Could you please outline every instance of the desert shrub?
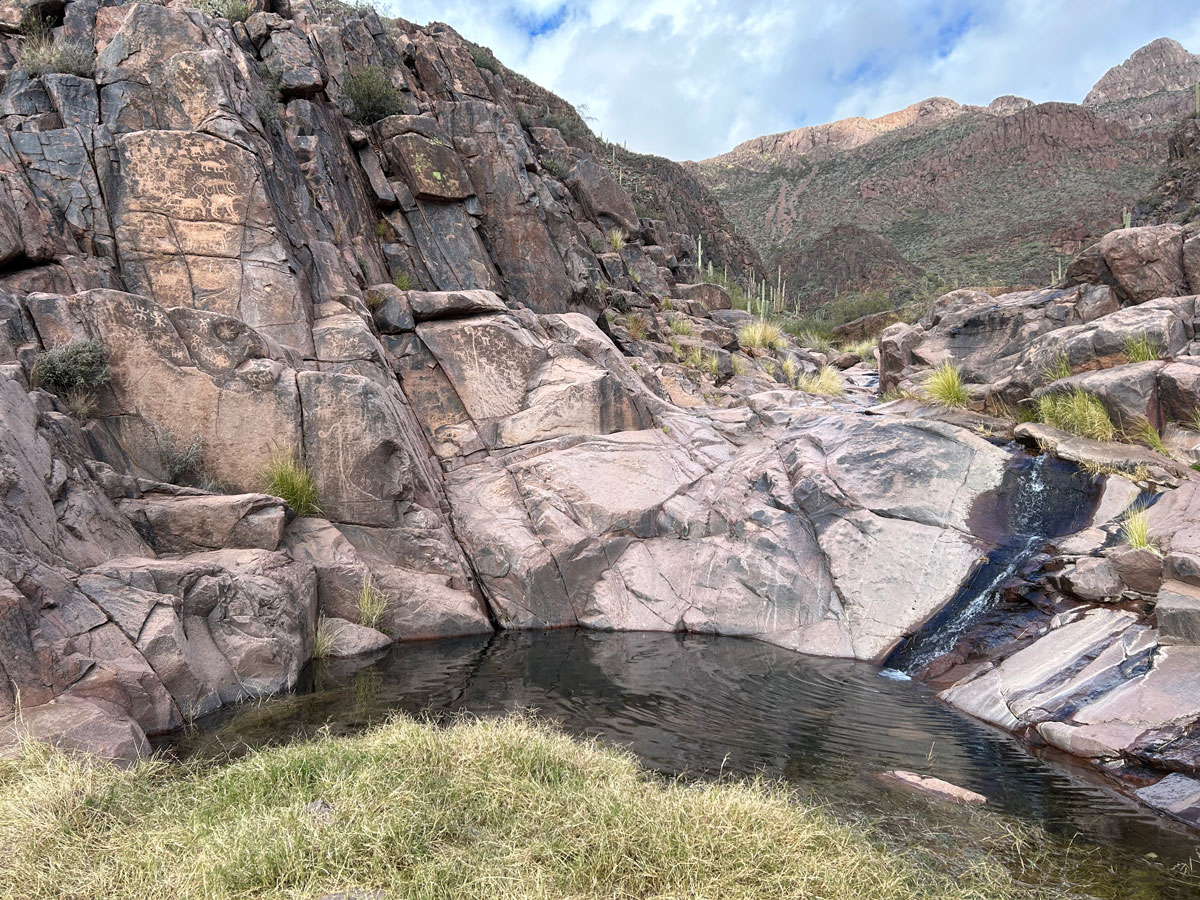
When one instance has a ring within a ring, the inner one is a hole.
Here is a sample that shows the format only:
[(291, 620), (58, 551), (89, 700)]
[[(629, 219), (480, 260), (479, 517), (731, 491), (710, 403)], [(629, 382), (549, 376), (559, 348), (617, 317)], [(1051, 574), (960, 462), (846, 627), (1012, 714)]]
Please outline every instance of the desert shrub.
[(298, 516), (319, 515), (318, 494), (314, 481), (303, 460), (293, 453), (277, 456), (269, 462), (262, 476), (262, 488), (265, 493), (284, 499)]
[(741, 327), (737, 333), (738, 343), (744, 347), (768, 349), (774, 349), (786, 347), (786, 341), (779, 326), (769, 322), (757, 321)]
[(619, 228), (614, 228), (608, 232), (606, 239), (607, 239), (608, 248), (614, 252), (620, 252), (626, 245), (628, 240), (628, 236), (624, 230)]
[(645, 338), (647, 332), (648, 324), (644, 316), (639, 314), (631, 313), (626, 318), (625, 322), (627, 330), (631, 339), (636, 340), (641, 340)]
[(590, 130), (580, 116), (572, 111), (571, 113), (551, 113), (545, 117), (546, 126), (557, 129), (566, 140), (577, 140), (590, 134)]
[(406, 291), (413, 289), (413, 280), (410, 273), (406, 271), (400, 271), (393, 278), (393, 285), (398, 289)]
[(161, 426), (153, 426), (153, 433), (166, 479), (169, 483), (176, 484), (199, 483), (204, 477), (203, 465), (204, 455), (204, 443), (202, 437), (197, 436), (185, 444), (167, 429)]
[(51, 22), (39, 15), (30, 13), (22, 20), (22, 28), (25, 38), (18, 60), (18, 67), (29, 75), (34, 77), (54, 73), (70, 74), (88, 78), (95, 77), (95, 53), (90, 46), (71, 42), (55, 43), (53, 35)]
[(962, 380), (960, 371), (947, 361), (930, 373), (925, 380), (924, 387), (930, 398), (939, 405), (951, 408), (960, 408), (968, 405), (970, 398), (967, 389)]
[(1037, 421), (1083, 437), (1104, 441), (1114, 441), (1116, 430), (1106, 408), (1099, 398), (1079, 388), (1074, 388), (1067, 392), (1043, 394), (1036, 402)]
[(1137, 363), (1155, 361), (1160, 358), (1161, 350), (1156, 340), (1146, 335), (1127, 338), (1124, 342), (1124, 354), (1130, 363)]
[(251, 10), (248, 4), (242, 0), (191, 0), (191, 4), (194, 8), (198, 9), (210, 17), (227, 19), (232, 22), (245, 22), (251, 14)]
[(79, 340), (39, 354), (32, 371), (31, 381), (34, 386), (45, 389), (66, 400), (72, 395), (93, 394), (111, 381), (111, 373), (106, 361), (107, 353), (103, 344), (95, 340)]
[(472, 59), (477, 68), (489, 71), (495, 74), (500, 74), (500, 63), (490, 49), (476, 45), (472, 45), (471, 52)]
[(821, 353), (828, 354), (833, 348), (832, 344), (829, 338), (816, 331), (808, 330), (804, 330), (794, 334), (794, 338), (799, 345), (805, 348)]
[(798, 376), (795, 381), (796, 389), (807, 393), (831, 396), (841, 395), (844, 391), (844, 386), (842, 378), (839, 372), (831, 366), (823, 366), (816, 372), (811, 374)]
[(405, 108), (401, 92), (391, 83), (387, 69), (376, 65), (368, 65), (352, 72), (346, 80), (344, 94), (350, 104), (350, 117), (361, 124), (371, 124), (389, 116), (403, 113)]
[(368, 573), (362, 580), (358, 601), (359, 623), (367, 627), (378, 629), (382, 622), (382, 618), (388, 607), (388, 599), (377, 586), (372, 575)]
[(570, 168), (568, 164), (559, 158), (553, 155), (544, 157), (541, 161), (542, 167), (548, 174), (561, 181), (565, 179), (569, 174)]

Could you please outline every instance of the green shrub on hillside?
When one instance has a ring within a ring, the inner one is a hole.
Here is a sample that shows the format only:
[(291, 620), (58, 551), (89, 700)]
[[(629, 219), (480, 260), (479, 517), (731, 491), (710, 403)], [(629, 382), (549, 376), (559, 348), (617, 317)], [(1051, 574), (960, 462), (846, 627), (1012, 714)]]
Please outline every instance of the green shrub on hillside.
[(39, 15), (29, 13), (22, 22), (22, 30), (25, 36), (18, 60), (18, 68), (33, 77), (53, 73), (70, 74), (86, 78), (93, 78), (95, 73), (95, 53), (90, 46), (71, 42), (55, 43), (51, 22)]
[(73, 394), (95, 392), (110, 383), (111, 373), (106, 361), (107, 353), (103, 344), (95, 340), (79, 340), (39, 354), (31, 374), (31, 383), (64, 399)]
[(368, 65), (352, 72), (346, 80), (344, 94), (350, 104), (350, 117), (361, 124), (371, 124), (389, 116), (402, 114), (405, 108), (401, 91), (392, 84), (387, 70), (377, 65)]

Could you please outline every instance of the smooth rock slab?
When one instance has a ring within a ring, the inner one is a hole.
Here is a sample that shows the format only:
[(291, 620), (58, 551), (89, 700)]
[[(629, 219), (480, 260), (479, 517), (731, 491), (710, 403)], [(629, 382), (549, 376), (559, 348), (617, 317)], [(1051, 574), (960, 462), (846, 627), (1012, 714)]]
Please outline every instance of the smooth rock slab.
[(901, 770), (894, 770), (881, 774), (884, 780), (903, 785), (942, 799), (969, 805), (981, 805), (987, 803), (987, 798), (983, 795), (937, 778)]

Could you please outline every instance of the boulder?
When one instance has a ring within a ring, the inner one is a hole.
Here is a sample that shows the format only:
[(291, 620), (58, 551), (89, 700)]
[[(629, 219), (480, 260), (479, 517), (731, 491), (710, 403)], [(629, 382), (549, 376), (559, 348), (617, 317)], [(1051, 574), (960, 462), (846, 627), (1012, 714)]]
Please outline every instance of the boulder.
[(279, 498), (261, 494), (223, 495), (170, 495), (150, 492), (139, 498), (119, 501), (118, 507), (155, 551), (162, 554), (185, 554), (210, 550), (256, 548), (274, 551), (279, 545), (290, 513), (286, 503)]
[(604, 168), (585, 157), (575, 162), (567, 175), (566, 184), (583, 208), (586, 215), (603, 227), (618, 228), (630, 236), (639, 232), (639, 221), (631, 198), (612, 175)]
[(136, 722), (124, 713), (105, 704), (68, 696), (64, 696), (49, 703), (23, 710), (19, 719), (0, 720), (0, 749), (22, 739), (32, 738), (62, 749), (87, 754), (121, 766), (128, 766), (150, 756), (151, 749), (145, 734)]
[(335, 658), (346, 658), (375, 653), (388, 647), (393, 643), (391, 638), (377, 630), (334, 617), (327, 617), (320, 620), (317, 628), (323, 628), (328, 636), (329, 642), (327, 656)]
[(1176, 581), (1167, 581), (1161, 587), (1155, 605), (1155, 612), (1161, 643), (1166, 644), (1181, 644), (1200, 645), (1200, 590), (1196, 586)]
[(1097, 246), (1121, 294), (1134, 304), (1162, 297), (1178, 297), (1189, 293), (1188, 282), (1183, 269), (1183, 227), (1175, 225), (1163, 225), (1113, 230), (1105, 235)]
[(476, 192), (455, 149), (439, 139), (432, 139), (414, 132), (397, 135), (385, 143), (385, 150), (389, 159), (403, 176), (414, 197), (440, 201), (461, 200)]
[(732, 310), (732, 301), (727, 291), (719, 285), (705, 282), (697, 284), (676, 284), (673, 289), (672, 294), (681, 299), (701, 302), (707, 310)]

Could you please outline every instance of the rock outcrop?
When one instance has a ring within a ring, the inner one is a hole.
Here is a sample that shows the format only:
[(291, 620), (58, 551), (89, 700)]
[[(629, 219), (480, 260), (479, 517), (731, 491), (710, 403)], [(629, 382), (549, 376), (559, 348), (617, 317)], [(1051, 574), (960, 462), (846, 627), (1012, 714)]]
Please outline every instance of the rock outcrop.
[[(870, 360), (827, 358), (765, 328), (700, 275), (699, 254), (737, 277), (760, 265), (697, 182), (680, 167), (607, 151), (565, 107), (450, 30), (294, 0), (236, 22), (173, 4), (68, 5), (54, 38), (96, 50), (95, 75), (31, 74), (20, 68), (23, 35), (8, 33), (0, 162), (6, 187), (0, 207), (0, 710), (6, 737), (21, 731), (121, 760), (146, 753), (146, 739), (231, 702), (290, 688), (315, 651), (332, 656), (376, 651), (392, 641), (562, 625), (748, 635), (810, 652), (879, 660), (952, 597), (994, 540), (973, 530), (973, 510), (996, 502), (1010, 455), (954, 424), (862, 415), (875, 383)], [(101, 369), (47, 376), (47, 352), (100, 351)], [(316, 488), (306, 499), (266, 477), (272, 470)]]

